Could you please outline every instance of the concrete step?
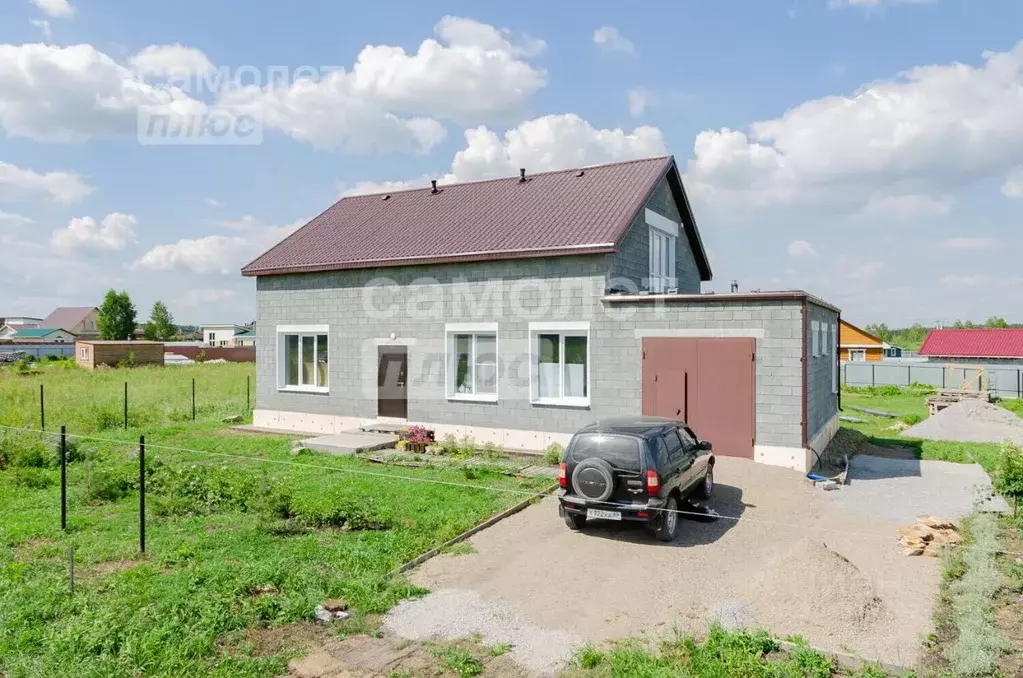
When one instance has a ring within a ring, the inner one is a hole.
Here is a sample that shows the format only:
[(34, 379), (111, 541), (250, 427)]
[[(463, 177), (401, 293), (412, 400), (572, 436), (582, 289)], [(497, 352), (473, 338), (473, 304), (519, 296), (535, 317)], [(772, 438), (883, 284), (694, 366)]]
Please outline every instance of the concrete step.
[(301, 441), (301, 445), (305, 448), (338, 456), (343, 456), (389, 448), (393, 447), (399, 438), (395, 435), (380, 434), (360, 431), (348, 431), (309, 439)]

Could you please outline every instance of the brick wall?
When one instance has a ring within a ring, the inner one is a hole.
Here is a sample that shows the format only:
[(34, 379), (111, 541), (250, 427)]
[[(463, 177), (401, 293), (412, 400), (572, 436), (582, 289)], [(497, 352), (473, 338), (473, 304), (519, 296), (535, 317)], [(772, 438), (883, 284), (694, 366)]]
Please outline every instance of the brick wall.
[[(645, 210), (641, 210), (635, 218), (621, 244), (620, 251), (613, 257), (608, 278), (608, 288), (627, 279), (633, 288), (629, 292), (649, 288), (649, 227), (645, 221)], [(695, 258), (684, 232), (680, 232), (676, 248), (676, 276), (678, 280), (678, 288), (681, 293), (700, 293), (701, 281)], [(644, 206), (677, 223), (682, 222), (679, 210), (674, 200), (666, 178), (659, 185)]]
[[(807, 429), (808, 439), (812, 440), (825, 424), (834, 417), (837, 412), (838, 397), (833, 391), (832, 373), (835, 363), (833, 326), (838, 324), (838, 313), (809, 302), (807, 306)], [(813, 355), (813, 322), (818, 322), (821, 328), (818, 356)], [(823, 330), (827, 327), (826, 336)]]

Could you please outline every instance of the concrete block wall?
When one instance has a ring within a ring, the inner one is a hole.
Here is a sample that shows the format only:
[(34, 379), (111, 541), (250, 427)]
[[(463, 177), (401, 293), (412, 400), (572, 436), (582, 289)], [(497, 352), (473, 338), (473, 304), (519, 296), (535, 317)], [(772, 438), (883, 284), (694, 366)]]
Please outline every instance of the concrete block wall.
[[(833, 372), (835, 368), (835, 357), (833, 345), (834, 339), (831, 328), (838, 325), (838, 316), (836, 312), (808, 301), (807, 308), (807, 432), (808, 440), (813, 440), (817, 435), (838, 413), (838, 395), (834, 392), (838, 385), (837, 381), (833, 382)], [(813, 356), (813, 334), (812, 330), (814, 321), (822, 328), (818, 356)]]
[[(619, 252), (613, 257), (608, 277), (608, 288), (627, 281), (632, 288), (629, 292), (649, 289), (649, 228), (645, 220), (645, 209), (649, 209), (677, 223), (682, 223), (679, 208), (675, 202), (666, 178), (659, 184), (631, 224), (621, 244)], [(701, 289), (700, 275), (692, 249), (684, 231), (680, 231), (676, 247), (676, 275), (680, 293), (699, 293)]]
[[(602, 300), (610, 256), (577, 256), (571, 257), (264, 277), (257, 280), (257, 409), (360, 419), (377, 416), (377, 347), (392, 344), (408, 347), (409, 420), (450, 426), (569, 433), (601, 417), (642, 413), (641, 337), (689, 330), (707, 336), (756, 335), (756, 444), (801, 447), (801, 304), (797, 301), (710, 303), (706, 301), (621, 303)], [(529, 396), (529, 322), (588, 321), (590, 329), (590, 406), (582, 408), (531, 404)], [(445, 327), (447, 323), (497, 322), (498, 328), (499, 378), (497, 403), (447, 400)], [(329, 393), (295, 393), (278, 391), (276, 373), (278, 325), (329, 325)]]

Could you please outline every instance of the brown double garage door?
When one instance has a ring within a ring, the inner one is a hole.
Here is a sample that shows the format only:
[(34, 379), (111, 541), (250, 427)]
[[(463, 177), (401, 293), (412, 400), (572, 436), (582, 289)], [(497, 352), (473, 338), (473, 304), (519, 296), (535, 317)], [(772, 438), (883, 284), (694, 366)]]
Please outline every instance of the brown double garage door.
[(644, 338), (642, 348), (642, 410), (645, 415), (685, 420), (700, 437), (712, 443), (715, 454), (753, 459), (755, 436), (755, 340), (751, 338)]

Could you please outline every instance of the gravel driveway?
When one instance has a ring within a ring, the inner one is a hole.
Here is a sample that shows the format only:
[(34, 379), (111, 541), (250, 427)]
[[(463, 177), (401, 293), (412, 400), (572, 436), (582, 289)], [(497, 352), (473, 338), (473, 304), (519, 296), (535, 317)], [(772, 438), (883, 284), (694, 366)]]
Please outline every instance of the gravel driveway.
[(596, 524), (579, 533), (569, 531), (557, 514), (555, 499), (550, 498), (473, 537), (474, 554), (433, 558), (411, 574), (413, 582), (434, 592), (396, 607), (384, 622), (391, 631), (412, 639), (443, 637), (454, 639), (480, 632), (485, 642), (513, 644), (512, 659), (535, 673), (551, 671), (583, 643), (628, 636), (658, 636), (678, 630), (701, 634), (713, 618), (731, 626), (766, 627), (781, 637), (798, 633), (815, 646), (905, 665), (915, 664), (922, 638), (931, 630), (932, 607), (939, 588), (940, 566), (936, 559), (903, 557), (897, 542), (897, 523), (874, 516), (858, 515), (836, 504), (793, 471), (730, 458), (718, 458), (717, 486), (710, 506), (723, 516), (739, 516), (740, 521), (721, 519), (712, 523), (684, 522), (676, 543), (664, 544), (651, 540), (642, 528), (612, 523)]

